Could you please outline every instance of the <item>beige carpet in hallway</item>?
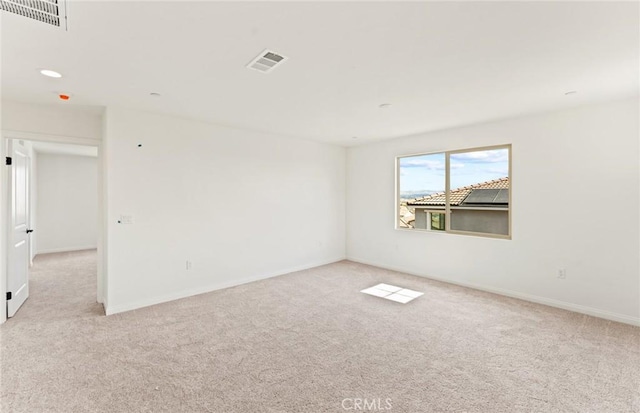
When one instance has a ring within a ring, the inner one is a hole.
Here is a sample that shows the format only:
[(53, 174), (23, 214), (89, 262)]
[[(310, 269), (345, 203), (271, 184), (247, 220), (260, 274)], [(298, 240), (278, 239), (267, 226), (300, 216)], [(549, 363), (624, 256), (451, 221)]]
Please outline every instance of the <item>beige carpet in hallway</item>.
[[(353, 407), (353, 399), (381, 400), (375, 407), (386, 407), (389, 398), (392, 412), (613, 412), (640, 412), (640, 328), (634, 327), (346, 261), (109, 317), (103, 316), (101, 306), (95, 303), (95, 250), (38, 256), (32, 275), (31, 297), (15, 317), (1, 326), (1, 412), (344, 412)], [(384, 282), (424, 292), (423, 296), (405, 305), (363, 294), (359, 290)]]

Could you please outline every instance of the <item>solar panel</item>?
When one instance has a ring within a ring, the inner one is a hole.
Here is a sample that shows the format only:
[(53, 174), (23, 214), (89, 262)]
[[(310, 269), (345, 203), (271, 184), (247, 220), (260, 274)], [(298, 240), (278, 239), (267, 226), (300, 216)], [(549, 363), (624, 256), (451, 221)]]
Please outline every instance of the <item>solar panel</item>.
[(500, 204), (508, 204), (509, 202), (509, 190), (507, 189), (501, 189), (496, 197), (493, 202), (493, 203)]
[(465, 199), (462, 204), (490, 204), (494, 203), (494, 199), (499, 195), (500, 189), (474, 189)]

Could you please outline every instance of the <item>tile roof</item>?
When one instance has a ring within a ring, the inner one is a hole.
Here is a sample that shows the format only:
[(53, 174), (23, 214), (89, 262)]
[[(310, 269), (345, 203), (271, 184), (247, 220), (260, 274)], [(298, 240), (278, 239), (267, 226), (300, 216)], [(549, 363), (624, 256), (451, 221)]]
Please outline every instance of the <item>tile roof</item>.
[(415, 216), (412, 210), (409, 210), (406, 205), (402, 204), (401, 203), (399, 211), (399, 226), (402, 228), (413, 228), (414, 226)]
[[(462, 187), (451, 191), (450, 196), (450, 205), (455, 206), (460, 205), (473, 189), (509, 189), (509, 178), (507, 177)], [(445, 192), (440, 192), (432, 195), (406, 202), (408, 206), (445, 206)]]

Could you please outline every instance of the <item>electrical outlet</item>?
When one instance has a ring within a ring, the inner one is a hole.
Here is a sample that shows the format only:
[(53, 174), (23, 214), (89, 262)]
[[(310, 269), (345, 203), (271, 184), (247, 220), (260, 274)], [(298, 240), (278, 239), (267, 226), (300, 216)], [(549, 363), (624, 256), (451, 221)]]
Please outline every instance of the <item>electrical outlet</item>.
[(190, 270), (192, 267), (192, 262), (188, 260), (186, 262), (186, 270)]
[(558, 270), (557, 278), (560, 279), (566, 279), (566, 269), (562, 268)]

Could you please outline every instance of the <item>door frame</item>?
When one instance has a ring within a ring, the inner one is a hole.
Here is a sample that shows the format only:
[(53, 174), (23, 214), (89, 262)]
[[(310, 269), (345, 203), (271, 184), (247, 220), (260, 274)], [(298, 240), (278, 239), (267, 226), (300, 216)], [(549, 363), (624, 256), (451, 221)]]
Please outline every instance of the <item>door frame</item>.
[[(7, 130), (0, 130), (0, 160), (4, 160), (7, 155), (8, 141), (11, 139), (82, 145), (97, 147), (98, 155), (98, 180), (96, 189), (98, 198), (98, 232), (97, 249), (98, 253), (97, 270), (97, 289), (96, 293), (97, 301), (106, 307), (106, 294), (108, 283), (108, 279), (105, 264), (106, 260), (104, 254), (106, 243), (106, 237), (104, 221), (106, 193), (102, 140), (86, 137), (76, 137), (44, 134)], [(10, 210), (9, 199), (9, 193), (11, 186), (7, 167), (3, 164), (0, 170), (0, 217), (0, 227), (5, 229), (0, 236), (0, 325), (7, 320), (7, 303), (6, 299), (7, 279), (7, 258), (10, 232), (8, 226)]]

